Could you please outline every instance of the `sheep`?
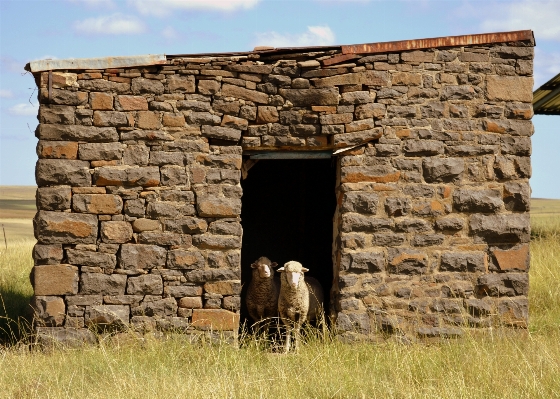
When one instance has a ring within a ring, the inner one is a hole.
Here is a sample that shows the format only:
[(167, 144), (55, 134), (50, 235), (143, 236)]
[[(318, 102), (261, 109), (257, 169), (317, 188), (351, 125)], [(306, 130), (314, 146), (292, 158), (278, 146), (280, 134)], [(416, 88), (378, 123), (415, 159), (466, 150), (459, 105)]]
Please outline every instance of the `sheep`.
[(271, 262), (267, 257), (260, 257), (251, 265), (252, 271), (252, 278), (247, 289), (246, 300), (246, 305), (250, 316), (255, 323), (265, 321), (265, 330), (267, 333), (270, 325), (270, 319), (277, 317), (278, 307), (279, 285), (279, 281), (274, 278), (274, 270), (273, 268), (277, 266), (277, 262)]
[(289, 352), (291, 344), (291, 335), (294, 335), (295, 349), (297, 352), (299, 345), (299, 337), (301, 326), (304, 321), (311, 321), (319, 316), (322, 311), (323, 295), (322, 289), (318, 281), (309, 277), (304, 277), (304, 273), (310, 271), (296, 261), (289, 261), (281, 268), (277, 270), (281, 273), (280, 295), (278, 301), (278, 310), (282, 321), (286, 328), (286, 335), (284, 351)]

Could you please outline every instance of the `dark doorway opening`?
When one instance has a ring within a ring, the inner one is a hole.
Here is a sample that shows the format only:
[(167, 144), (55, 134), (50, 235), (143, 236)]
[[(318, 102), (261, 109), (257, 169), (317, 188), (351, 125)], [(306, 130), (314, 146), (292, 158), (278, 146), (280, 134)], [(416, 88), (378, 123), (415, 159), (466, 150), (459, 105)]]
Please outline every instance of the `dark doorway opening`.
[(260, 257), (265, 256), (280, 266), (291, 260), (296, 260), (311, 271), (306, 274), (315, 278), (321, 283), (325, 298), (325, 313), (329, 314), (330, 291), (333, 277), (332, 249), (333, 233), (333, 218), (336, 206), (335, 186), (336, 182), (336, 161), (332, 159), (300, 159), (278, 160), (259, 160), (250, 170), (246, 179), (242, 181), (243, 192), (241, 213), (243, 232), (241, 255), (243, 292), (242, 293), (241, 322), (246, 321), (248, 316), (244, 301), (244, 294), (251, 277), (251, 263)]

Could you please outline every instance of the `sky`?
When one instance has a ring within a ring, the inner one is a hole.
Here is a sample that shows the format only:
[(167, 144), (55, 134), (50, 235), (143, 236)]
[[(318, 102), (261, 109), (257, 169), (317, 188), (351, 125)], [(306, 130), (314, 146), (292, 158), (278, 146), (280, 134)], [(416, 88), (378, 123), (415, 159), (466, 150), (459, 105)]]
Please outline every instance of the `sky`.
[[(184, 54), (238, 51), (249, 51), (258, 45), (281, 47), (366, 43), (515, 30), (533, 29), (537, 43), (535, 61), (535, 89), (560, 72), (560, 0), (483, 0), (297, 0), (4, 0), (0, 0), (0, 185), (35, 185), (34, 170), (36, 159), (37, 94), (32, 74), (24, 72), (24, 65), (31, 60), (51, 58), (82, 58), (150, 54)], [(532, 196), (538, 198), (560, 198), (560, 155), (560, 116), (534, 116)]]

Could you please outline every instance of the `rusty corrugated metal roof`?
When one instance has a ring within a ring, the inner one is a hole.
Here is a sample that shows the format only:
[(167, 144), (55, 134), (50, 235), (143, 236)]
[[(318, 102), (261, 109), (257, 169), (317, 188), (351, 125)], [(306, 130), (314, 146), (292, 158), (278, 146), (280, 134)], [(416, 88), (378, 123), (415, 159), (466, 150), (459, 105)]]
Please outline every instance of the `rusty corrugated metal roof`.
[(560, 73), (554, 77), (537, 89), (533, 94), (533, 109), (535, 114), (550, 115), (560, 115)]

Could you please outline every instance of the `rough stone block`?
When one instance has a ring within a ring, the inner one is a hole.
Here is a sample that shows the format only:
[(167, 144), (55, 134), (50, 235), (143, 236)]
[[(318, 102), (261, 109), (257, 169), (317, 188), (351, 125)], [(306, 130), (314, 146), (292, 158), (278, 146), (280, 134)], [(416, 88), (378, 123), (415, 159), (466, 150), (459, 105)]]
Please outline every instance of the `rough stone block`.
[(533, 99), (533, 77), (495, 76), (491, 75), (487, 77), (486, 86), (486, 91), (487, 99), (491, 101), (517, 101), (531, 103)]
[(485, 253), (481, 252), (455, 252), (453, 253), (443, 253), (441, 256), (440, 271), (464, 272), (487, 272), (487, 257)]
[(211, 126), (206, 125), (202, 126), (202, 136), (213, 138), (231, 141), (238, 141), (241, 137), (241, 130), (236, 129), (227, 127), (215, 126)]
[(35, 295), (40, 296), (63, 295), (75, 295), (78, 291), (78, 268), (71, 265), (43, 265), (33, 267), (32, 278), (33, 286)]
[(193, 327), (199, 330), (224, 331), (236, 331), (239, 327), (239, 314), (221, 309), (193, 309), (192, 324)]
[(129, 242), (132, 238), (133, 234), (133, 230), (131, 224), (125, 221), (102, 221), (101, 224), (101, 237), (103, 242), (110, 243), (119, 244)]
[(341, 182), (344, 183), (372, 182), (383, 183), (395, 182), (399, 180), (401, 172), (389, 166), (381, 165), (376, 165), (372, 166), (357, 166), (341, 167)]
[(71, 249), (67, 249), (66, 252), (68, 263), (79, 266), (100, 267), (106, 269), (114, 269), (116, 266), (116, 255), (112, 254), (88, 251), (76, 250)]
[(116, 97), (115, 104), (115, 109), (118, 111), (148, 111), (148, 104), (146, 98), (142, 96), (120, 95)]
[(339, 99), (338, 89), (334, 87), (324, 87), (326, 88), (294, 89), (280, 89), (279, 94), (295, 106), (303, 106), (307, 107), (313, 105), (338, 105)]
[(182, 235), (170, 232), (154, 231), (146, 231), (138, 234), (137, 238), (137, 242), (143, 244), (151, 244), (163, 246), (167, 246), (182, 245), (182, 244), (189, 245), (191, 244), (191, 240), (190, 236), (182, 236)]
[(96, 243), (98, 230), (98, 221), (96, 216), (61, 212), (43, 211), (39, 211), (34, 218), (34, 222), (35, 236), (41, 244), (91, 244)]
[(123, 305), (95, 305), (93, 306), (87, 306), (85, 313), (85, 323), (87, 327), (104, 328), (111, 328), (124, 329), (128, 327), (130, 316), (130, 310), (129, 306)]
[(362, 104), (373, 103), (375, 99), (375, 92), (363, 91), (354, 91), (350, 92), (346, 92), (342, 94), (342, 98), (339, 104), (348, 105), (357, 105)]
[(518, 242), (525, 243), (529, 242), (530, 236), (530, 222), (529, 214), (504, 214), (502, 215), (472, 215), (470, 219), (470, 228), (472, 233), (476, 238), (478, 242), (497, 243), (516, 243)]
[(355, 108), (355, 116), (358, 120), (370, 118), (378, 119), (384, 117), (386, 113), (386, 107), (384, 104), (374, 103), (367, 104), (359, 105)]
[(222, 85), (221, 92), (222, 96), (227, 97), (232, 97), (245, 100), (251, 101), (257, 103), (264, 104), (268, 104), (268, 94), (248, 89), (225, 83)]
[(118, 274), (109, 275), (100, 273), (82, 273), (80, 277), (80, 295), (124, 295), (126, 286), (127, 276)]
[(410, 274), (414, 275), (419, 274), (425, 274), (428, 270), (429, 263), (427, 254), (422, 252), (411, 249), (404, 249), (390, 248), (388, 251), (388, 273), (405, 274)]
[(93, 345), (98, 342), (94, 333), (88, 329), (82, 328), (52, 327), (36, 327), (37, 339), (37, 344), (47, 347), (57, 347), (61, 345), (64, 347), (79, 347), (86, 344)]
[(65, 141), (106, 142), (114, 142), (119, 140), (119, 135), (114, 127), (97, 127), (73, 125), (47, 124), (39, 124), (36, 131), (36, 136), (42, 140)]
[(33, 251), (33, 257), (37, 265), (50, 264), (60, 264), (64, 255), (62, 247), (60, 244), (56, 245), (47, 245), (35, 244)]
[(75, 194), (72, 201), (73, 209), (76, 212), (95, 214), (120, 214), (123, 206), (123, 202), (120, 196), (108, 194)]
[(125, 127), (130, 126), (128, 114), (123, 112), (115, 111), (95, 111), (93, 115), (93, 122), (94, 126), (107, 127)]
[(72, 195), (70, 187), (41, 187), (37, 189), (36, 200), (37, 209), (42, 210), (54, 211), (57, 210), (66, 210), (70, 208), (70, 206)]
[(149, 187), (158, 186), (160, 183), (160, 172), (157, 166), (140, 167), (118, 166), (113, 167), (104, 167), (96, 168), (93, 178), (96, 186), (138, 186)]
[(376, 218), (358, 214), (348, 213), (343, 215), (342, 228), (343, 232), (367, 232), (388, 231), (394, 226), (394, 222), (390, 219), (380, 218)]
[(403, 151), (409, 156), (429, 156), (436, 155), (444, 153), (445, 146), (443, 142), (432, 140), (407, 140), (403, 147)]
[(465, 167), (464, 160), (460, 158), (428, 158), (423, 160), (423, 175), (426, 182), (451, 182), (462, 174)]
[(89, 162), (85, 161), (73, 160), (49, 159), (39, 159), (37, 162), (35, 172), (36, 181), (39, 186), (59, 185), (82, 186), (91, 186), (91, 176), (89, 172)]
[(394, 197), (388, 197), (385, 201), (385, 209), (388, 216), (404, 216), (408, 214), (411, 209), (410, 199), (406, 198)]
[(241, 241), (240, 237), (232, 236), (225, 236), (206, 234), (202, 234), (200, 235), (195, 235), (193, 238), (193, 245), (199, 248), (204, 249), (235, 249), (241, 247)]
[(156, 245), (134, 244), (123, 244), (121, 247), (121, 256), (119, 260), (119, 267), (126, 270), (151, 269), (155, 267), (165, 267), (166, 264), (167, 252), (164, 248)]
[(39, 158), (46, 159), (70, 159), (74, 160), (77, 159), (78, 147), (78, 143), (74, 142), (64, 141), (52, 141), (40, 140), (37, 145), (36, 151)]
[(485, 274), (479, 277), (475, 288), (477, 295), (482, 296), (502, 297), (507, 296), (525, 296), (528, 294), (529, 284), (529, 277), (527, 273), (493, 273), (491, 274)]
[(57, 327), (63, 325), (66, 317), (66, 308), (63, 298), (56, 296), (36, 296), (32, 298), (31, 305), (35, 313), (35, 317), (39, 320), (39, 324), (44, 326)]
[(130, 310), (133, 316), (140, 316), (159, 317), (176, 316), (178, 307), (177, 302), (172, 296), (168, 298), (161, 299), (150, 301), (144, 300), (138, 307), (134, 307)]
[(340, 265), (342, 270), (354, 273), (377, 273), (385, 270), (385, 255), (381, 252), (354, 252), (356, 253), (343, 254)]
[(133, 78), (131, 85), (131, 89), (134, 94), (152, 94), (159, 95), (163, 94), (164, 90), (164, 86), (161, 82), (157, 80), (141, 78)]
[(39, 122), (47, 124), (58, 124), (73, 125), (75, 122), (75, 107), (71, 106), (59, 105), (52, 105), (42, 104), (39, 110)]
[(447, 218), (442, 218), (437, 220), (435, 224), (436, 229), (444, 231), (458, 231), (464, 228), (464, 222), (462, 219), (455, 217), (445, 217)]
[(184, 76), (172, 75), (168, 75), (167, 80), (167, 91), (170, 93), (182, 92), (185, 93), (193, 93), (196, 91), (195, 84), (195, 77), (191, 75)]
[(241, 292), (241, 281), (221, 281), (219, 282), (207, 282), (204, 286), (204, 290), (206, 293), (224, 295), (239, 295)]
[(458, 211), (465, 212), (479, 212), (492, 213), (498, 211), (503, 205), (502, 197), (500, 191), (495, 189), (459, 189), (454, 191), (453, 196), (453, 205)]
[(197, 211), (199, 216), (204, 217), (235, 217), (241, 214), (241, 201), (236, 199), (216, 197), (207, 197), (199, 199), (197, 203)]
[(123, 150), (123, 145), (120, 143), (83, 143), (79, 145), (78, 155), (81, 160), (95, 161), (98, 160), (119, 160), (122, 158)]
[(506, 210), (515, 211), (530, 211), (530, 202), (531, 190), (527, 182), (506, 182), (504, 185), (504, 202)]
[(511, 327), (527, 328), (529, 315), (529, 303), (527, 298), (519, 298), (511, 299), (502, 299), (498, 301), (497, 312), (498, 317), (501, 323)]
[(176, 298), (181, 297), (200, 297), (203, 293), (203, 287), (196, 285), (183, 285), (179, 286), (164, 286), (164, 295), (174, 297)]
[(502, 271), (516, 270), (525, 271), (529, 269), (529, 263), (530, 259), (529, 252), (529, 244), (522, 244), (509, 249), (492, 248), (492, 253), (499, 269)]
[(202, 307), (202, 298), (200, 297), (184, 297), (179, 300), (178, 304), (179, 308), (196, 309), (201, 309)]
[(146, 209), (145, 206), (145, 201), (142, 199), (133, 199), (125, 201), (124, 206), (124, 214), (133, 217), (144, 218)]
[(163, 282), (162, 277), (158, 275), (149, 274), (145, 275), (136, 277), (129, 277), (127, 286), (126, 293), (132, 295), (163, 295)]

